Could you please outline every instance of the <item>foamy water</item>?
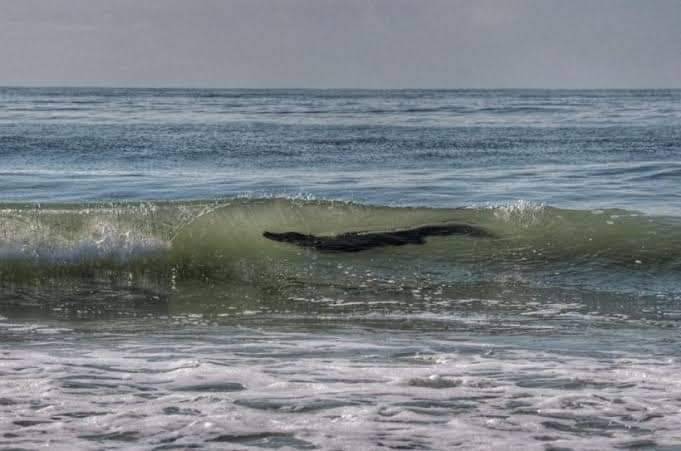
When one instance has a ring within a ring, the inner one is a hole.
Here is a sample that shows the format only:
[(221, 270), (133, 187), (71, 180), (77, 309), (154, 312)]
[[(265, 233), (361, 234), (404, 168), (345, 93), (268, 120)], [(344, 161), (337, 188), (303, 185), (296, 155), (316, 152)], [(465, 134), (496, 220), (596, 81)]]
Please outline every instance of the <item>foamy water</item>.
[[(503, 327), (479, 320), (479, 333), (467, 334), (417, 327), (412, 330), (394, 330), (386, 320), (374, 319), (382, 328), (331, 321), (318, 323), (319, 331), (313, 333), (276, 321), (254, 321), (238, 326), (192, 325), (189, 317), (171, 333), (162, 322), (148, 331), (111, 329), (97, 333), (95, 326), (76, 327), (70, 330), (36, 325), (30, 331), (3, 320), (0, 326), (8, 347), (2, 353), (0, 380), (3, 444), (28, 448), (83, 449), (118, 446), (130, 449), (211, 448), (377, 449), (381, 448), (420, 449), (544, 449), (548, 446), (584, 449), (662, 447), (678, 443), (681, 412), (680, 354), (672, 342), (678, 339), (678, 331), (659, 332), (644, 328), (619, 327), (612, 333), (587, 329), (569, 339), (550, 327), (543, 328), (540, 319), (520, 337), (507, 325), (510, 334), (485, 335), (485, 329)], [(627, 351), (617, 340), (628, 341)]]

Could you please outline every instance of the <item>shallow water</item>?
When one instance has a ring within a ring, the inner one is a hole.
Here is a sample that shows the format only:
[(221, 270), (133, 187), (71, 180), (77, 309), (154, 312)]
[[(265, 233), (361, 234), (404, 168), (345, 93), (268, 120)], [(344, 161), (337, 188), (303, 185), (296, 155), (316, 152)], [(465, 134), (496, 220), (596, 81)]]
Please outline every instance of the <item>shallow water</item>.
[[(243, 91), (64, 89), (0, 89), (0, 446), (9, 448), (100, 449), (609, 449), (677, 449), (681, 444), (680, 322), (681, 318), (681, 159), (681, 91)], [(449, 222), (472, 224), (489, 232), (489, 236), (428, 237), (422, 245), (391, 246), (354, 253), (329, 253), (266, 240), (261, 233), (291, 231), (326, 236), (352, 232), (381, 232)]]

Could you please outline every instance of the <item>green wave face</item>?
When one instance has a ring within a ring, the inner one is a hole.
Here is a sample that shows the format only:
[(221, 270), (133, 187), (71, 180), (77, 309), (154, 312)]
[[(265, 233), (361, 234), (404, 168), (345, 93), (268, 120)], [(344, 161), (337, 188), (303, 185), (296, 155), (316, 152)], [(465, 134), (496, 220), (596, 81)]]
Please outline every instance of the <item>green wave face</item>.
[[(676, 272), (681, 265), (681, 224), (677, 218), (651, 217), (620, 210), (596, 211), (563, 210), (520, 203), (502, 207), (449, 209), (395, 208), (324, 201), (302, 201), (283, 199), (237, 199), (228, 201), (148, 204), (51, 205), (46, 207), (7, 205), (0, 209), (0, 269), (3, 280), (22, 281), (38, 277), (66, 275), (89, 277), (98, 274), (133, 277), (170, 278), (176, 281), (239, 280), (254, 284), (270, 284), (282, 279), (335, 279), (345, 274), (337, 268), (348, 265), (392, 277), (423, 276), (460, 280), (462, 274), (472, 277), (494, 277), (514, 270), (530, 275), (550, 272), (578, 274), (583, 278), (596, 269), (609, 276), (628, 271), (649, 272)], [(425, 245), (389, 246), (351, 254), (324, 253), (266, 239), (262, 233), (295, 231), (300, 233), (329, 236), (350, 232), (378, 232), (444, 223), (466, 223), (478, 226), (493, 234), (494, 238), (465, 236), (427, 237)]]

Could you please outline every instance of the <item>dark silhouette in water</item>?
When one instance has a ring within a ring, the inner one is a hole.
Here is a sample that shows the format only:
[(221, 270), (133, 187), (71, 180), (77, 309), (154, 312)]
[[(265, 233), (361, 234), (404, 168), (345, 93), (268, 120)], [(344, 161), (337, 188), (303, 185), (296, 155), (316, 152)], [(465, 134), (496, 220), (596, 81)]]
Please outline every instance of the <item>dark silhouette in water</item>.
[(312, 248), (320, 251), (335, 252), (357, 252), (384, 246), (400, 246), (410, 244), (425, 244), (425, 237), (432, 236), (467, 235), (478, 237), (495, 237), (492, 233), (478, 227), (466, 224), (444, 224), (442, 225), (429, 225), (408, 229), (383, 232), (353, 232), (332, 236), (322, 236), (308, 235), (296, 232), (273, 233), (265, 231), (262, 236), (270, 240), (294, 244), (299, 246)]

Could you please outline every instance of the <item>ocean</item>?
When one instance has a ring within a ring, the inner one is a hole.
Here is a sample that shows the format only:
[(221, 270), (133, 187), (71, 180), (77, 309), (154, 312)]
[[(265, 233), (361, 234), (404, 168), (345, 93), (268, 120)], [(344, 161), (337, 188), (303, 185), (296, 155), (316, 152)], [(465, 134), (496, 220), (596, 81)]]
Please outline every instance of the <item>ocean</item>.
[[(681, 449), (681, 90), (444, 90), (244, 90), (77, 88), (0, 88), (0, 447), (11, 449), (318, 449), (322, 450), (455, 449)], [(344, 252), (342, 240), (391, 239), (376, 246)], [(312, 245), (267, 239), (263, 233), (299, 233)], [(438, 234), (431, 232), (453, 224), (470, 226), (485, 233)], [(398, 241), (406, 232), (431, 231), (407, 243)], [(316, 244), (330, 241), (340, 246), (331, 251)]]

